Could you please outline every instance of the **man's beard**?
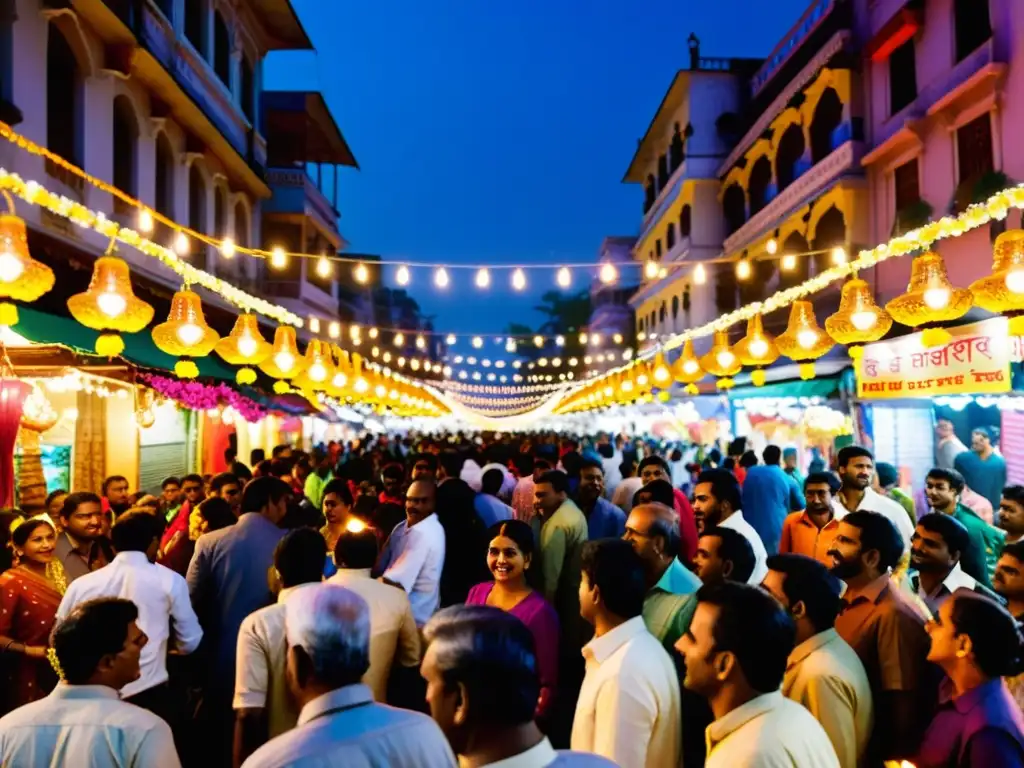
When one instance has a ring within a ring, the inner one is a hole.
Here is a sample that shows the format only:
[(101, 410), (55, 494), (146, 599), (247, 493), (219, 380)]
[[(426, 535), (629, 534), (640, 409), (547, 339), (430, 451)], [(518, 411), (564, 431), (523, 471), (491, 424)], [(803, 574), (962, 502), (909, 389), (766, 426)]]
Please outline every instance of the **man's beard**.
[(862, 571), (861, 563), (856, 560), (845, 560), (844, 558), (830, 568), (831, 573), (839, 579), (848, 579), (859, 575)]

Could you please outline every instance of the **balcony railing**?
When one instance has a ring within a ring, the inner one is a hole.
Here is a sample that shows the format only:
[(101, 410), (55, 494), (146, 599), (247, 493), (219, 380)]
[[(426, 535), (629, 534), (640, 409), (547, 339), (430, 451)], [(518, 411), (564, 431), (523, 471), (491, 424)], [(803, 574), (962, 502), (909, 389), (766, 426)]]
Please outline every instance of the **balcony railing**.
[(303, 169), (273, 168), (268, 171), (267, 177), (273, 192), (273, 198), (263, 206), (266, 213), (299, 213), (315, 217), (319, 224), (340, 237), (337, 224), (338, 213), (330, 202)]

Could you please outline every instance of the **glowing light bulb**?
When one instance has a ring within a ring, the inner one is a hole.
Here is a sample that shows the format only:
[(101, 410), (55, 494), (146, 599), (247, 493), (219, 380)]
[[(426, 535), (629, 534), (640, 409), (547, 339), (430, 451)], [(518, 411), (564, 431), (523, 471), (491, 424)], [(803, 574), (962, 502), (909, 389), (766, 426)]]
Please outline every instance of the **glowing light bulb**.
[(533, 341), (536, 347), (540, 348), (544, 346), (544, 341), (543, 336), (537, 335), (533, 337)]
[(227, 259), (230, 259), (234, 257), (236, 253), (236, 245), (233, 239), (229, 237), (223, 240), (220, 246), (220, 252), (223, 257)]
[(834, 265), (841, 265), (846, 263), (848, 259), (846, 251), (842, 246), (836, 246), (831, 253), (831, 260)]
[(190, 244), (188, 238), (183, 232), (179, 231), (175, 238), (174, 245), (174, 249), (179, 256), (187, 256), (190, 251)]
[(658, 264), (653, 260), (649, 260), (645, 263), (644, 270), (644, 274), (646, 278), (653, 279), (658, 276), (659, 268)]
[(416, 337), (415, 341), (415, 345), (418, 349), (422, 350), (426, 348), (426, 339), (421, 335)]
[(950, 298), (950, 290), (945, 287), (936, 287), (925, 290), (923, 297), (924, 302), (930, 309), (937, 310), (944, 308), (948, 305)]
[(477, 349), (482, 348), (483, 344), (483, 340), (480, 336), (475, 336), (472, 340), (472, 346)]
[(237, 348), (240, 354), (246, 358), (250, 358), (256, 354), (258, 347), (258, 342), (247, 333), (238, 339)]
[(379, 335), (379, 331), (376, 327), (372, 327), (368, 332), (369, 338), (373, 339), (377, 339)]
[(564, 346), (565, 342), (565, 338), (561, 335), (556, 335), (555, 342), (556, 346), (560, 347)]
[(583, 345), (587, 344), (588, 342), (589, 337), (587, 333), (581, 333), (579, 336), (579, 342), (582, 346)]
[(818, 337), (818, 332), (808, 329), (798, 331), (797, 338), (797, 342), (800, 347), (804, 349), (809, 349), (813, 348), (817, 341)]
[(375, 395), (379, 398), (386, 397), (387, 392), (387, 388), (382, 384), (378, 384), (374, 390)]
[(331, 262), (327, 257), (322, 255), (317, 261), (316, 268), (316, 272), (318, 276), (324, 279), (330, 278), (332, 276), (333, 268)]
[(24, 272), (24, 264), (16, 255), (9, 251), (4, 251), (0, 256), (0, 282), (7, 283), (11, 283), (17, 280)]
[(736, 275), (738, 279), (743, 280), (749, 279), (751, 275), (751, 266), (749, 260), (745, 259), (742, 259), (736, 263)]
[(663, 383), (668, 380), (670, 376), (670, 372), (666, 367), (662, 366), (658, 366), (654, 372), (654, 378), (655, 382), (659, 383)]
[(566, 267), (562, 267), (557, 271), (556, 281), (559, 286), (563, 288), (568, 288), (571, 284), (571, 271)]
[(774, 238), (770, 238), (766, 244), (766, 250), (769, 255), (775, 255), (778, 250), (778, 243)]
[(403, 346), (405, 342), (404, 334), (400, 333), (396, 333), (393, 339), (394, 346)]
[(505, 349), (508, 352), (513, 353), (516, 351), (517, 347), (515, 339), (509, 337), (506, 342)]
[(361, 333), (361, 329), (359, 325), (353, 324), (350, 328), (350, 335), (353, 339), (359, 337)]
[(127, 304), (126, 299), (119, 294), (111, 291), (107, 291), (100, 294), (97, 298), (97, 305), (101, 312), (109, 317), (114, 318), (119, 316), (126, 310)]
[(408, 285), (410, 281), (410, 271), (405, 265), (401, 265), (396, 272), (396, 281), (399, 285), (404, 286)]
[(201, 340), (203, 335), (203, 329), (199, 326), (193, 323), (184, 323), (177, 329), (176, 334), (179, 340), (186, 346), (193, 346)]
[(276, 247), (272, 249), (270, 263), (271, 267), (278, 269), (284, 269), (287, 265), (288, 258), (286, 253), (282, 247)]
[(366, 392), (369, 388), (369, 384), (364, 377), (359, 377), (356, 381), (354, 385), (354, 389), (356, 392), (361, 394)]
[(617, 277), (617, 271), (614, 265), (610, 263), (606, 263), (601, 266), (599, 273), (599, 278), (602, 283), (606, 284), (610, 284), (616, 281)]
[(369, 271), (365, 264), (359, 263), (354, 270), (354, 277), (357, 282), (361, 284), (366, 284), (369, 279)]
[(307, 373), (308, 376), (312, 381), (319, 382), (326, 380), (327, 376), (327, 371), (321, 360), (316, 360), (310, 367)]
[(683, 367), (684, 372), (688, 375), (693, 375), (697, 373), (699, 369), (699, 364), (694, 360), (688, 360), (684, 362)]
[(336, 321), (332, 321), (328, 327), (328, 334), (330, 338), (335, 339), (339, 338), (341, 331), (341, 327), (340, 323)]
[(791, 271), (796, 268), (797, 260), (796, 256), (793, 254), (785, 254), (781, 261), (781, 266), (784, 271)]
[(716, 355), (716, 360), (719, 365), (724, 368), (728, 368), (734, 364), (735, 356), (730, 350), (720, 350)]
[(623, 342), (623, 338), (622, 334), (616, 332), (613, 336), (613, 342), (616, 344), (620, 344)]
[(520, 291), (526, 288), (526, 279), (525, 274), (522, 269), (518, 268), (513, 273), (511, 280), (512, 287), (516, 290)]
[(450, 346), (456, 344), (457, 340), (455, 334), (448, 334), (446, 338), (446, 344)]
[(311, 333), (318, 334), (320, 333), (321, 327), (319, 318), (315, 317), (310, 317), (309, 322), (309, 329)]
[(143, 209), (139, 212), (137, 225), (140, 232), (148, 234), (152, 232), (154, 228), (154, 220), (150, 210)]
[(1024, 293), (1024, 268), (1017, 268), (1009, 271), (1006, 276), (1005, 283), (1008, 290), (1016, 294)]
[(274, 357), (274, 365), (283, 372), (288, 373), (294, 368), (296, 361), (295, 357), (289, 352), (284, 351), (277, 353)]
[(748, 349), (751, 355), (756, 358), (760, 358), (765, 356), (768, 352), (769, 348), (768, 342), (760, 338), (756, 338), (750, 342)]
[(447, 271), (442, 267), (435, 272), (434, 281), (435, 285), (440, 288), (446, 288), (449, 284), (449, 277)]
[(877, 320), (877, 313), (872, 310), (862, 310), (853, 313), (850, 318), (851, 322), (858, 331), (866, 331), (873, 327)]
[(595, 333), (590, 336), (590, 343), (594, 345), (600, 345), (602, 342), (602, 338), (600, 334)]
[(707, 279), (706, 267), (702, 264), (698, 264), (695, 268), (693, 274), (694, 283), (697, 285), (702, 285), (706, 283)]

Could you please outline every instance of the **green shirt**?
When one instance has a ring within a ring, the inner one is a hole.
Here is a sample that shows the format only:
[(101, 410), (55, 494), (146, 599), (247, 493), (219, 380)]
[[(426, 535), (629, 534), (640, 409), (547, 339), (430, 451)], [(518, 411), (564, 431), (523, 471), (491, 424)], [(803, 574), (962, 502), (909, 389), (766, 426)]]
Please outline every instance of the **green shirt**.
[(543, 596), (556, 610), (562, 623), (563, 640), (566, 648), (582, 648), (581, 638), (579, 594), (582, 565), (582, 549), (588, 538), (588, 528), (585, 516), (572, 500), (567, 499), (549, 518), (543, 520), (537, 515), (533, 521), (535, 537), (539, 544), (539, 561)]
[(958, 503), (952, 516), (967, 528), (970, 538), (970, 544), (967, 551), (961, 555), (961, 566), (964, 571), (985, 586), (991, 588), (991, 580), (998, 559), (1005, 543), (1005, 532), (988, 524), (975, 513), (964, 505)]
[(696, 600), (692, 597), (701, 586), (699, 578), (683, 566), (678, 559), (674, 559), (657, 584), (648, 593), (643, 604), (643, 618), (648, 629), (667, 649), (671, 649), (688, 628), (696, 607)]
[(328, 473), (326, 477), (322, 477), (316, 472), (311, 472), (307, 478), (304, 485), (304, 494), (314, 507), (319, 511), (321, 507), (324, 493), (324, 488), (333, 478), (332, 474)]
[(888, 494), (889, 498), (899, 503), (906, 511), (912, 523), (916, 526), (916, 513), (914, 499), (899, 488), (892, 488)]

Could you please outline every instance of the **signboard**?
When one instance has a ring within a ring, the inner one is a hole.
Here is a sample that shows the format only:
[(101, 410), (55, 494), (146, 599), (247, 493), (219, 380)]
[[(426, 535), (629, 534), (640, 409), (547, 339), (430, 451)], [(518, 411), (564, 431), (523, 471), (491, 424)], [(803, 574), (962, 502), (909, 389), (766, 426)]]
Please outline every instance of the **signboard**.
[(1007, 321), (1004, 317), (948, 329), (954, 338), (944, 346), (927, 349), (922, 346), (920, 333), (865, 346), (863, 355), (857, 362), (856, 368), (858, 397), (866, 399), (889, 399), (971, 394), (995, 394), (1009, 392), (1011, 388), (1010, 364), (1015, 351), (1008, 334)]

